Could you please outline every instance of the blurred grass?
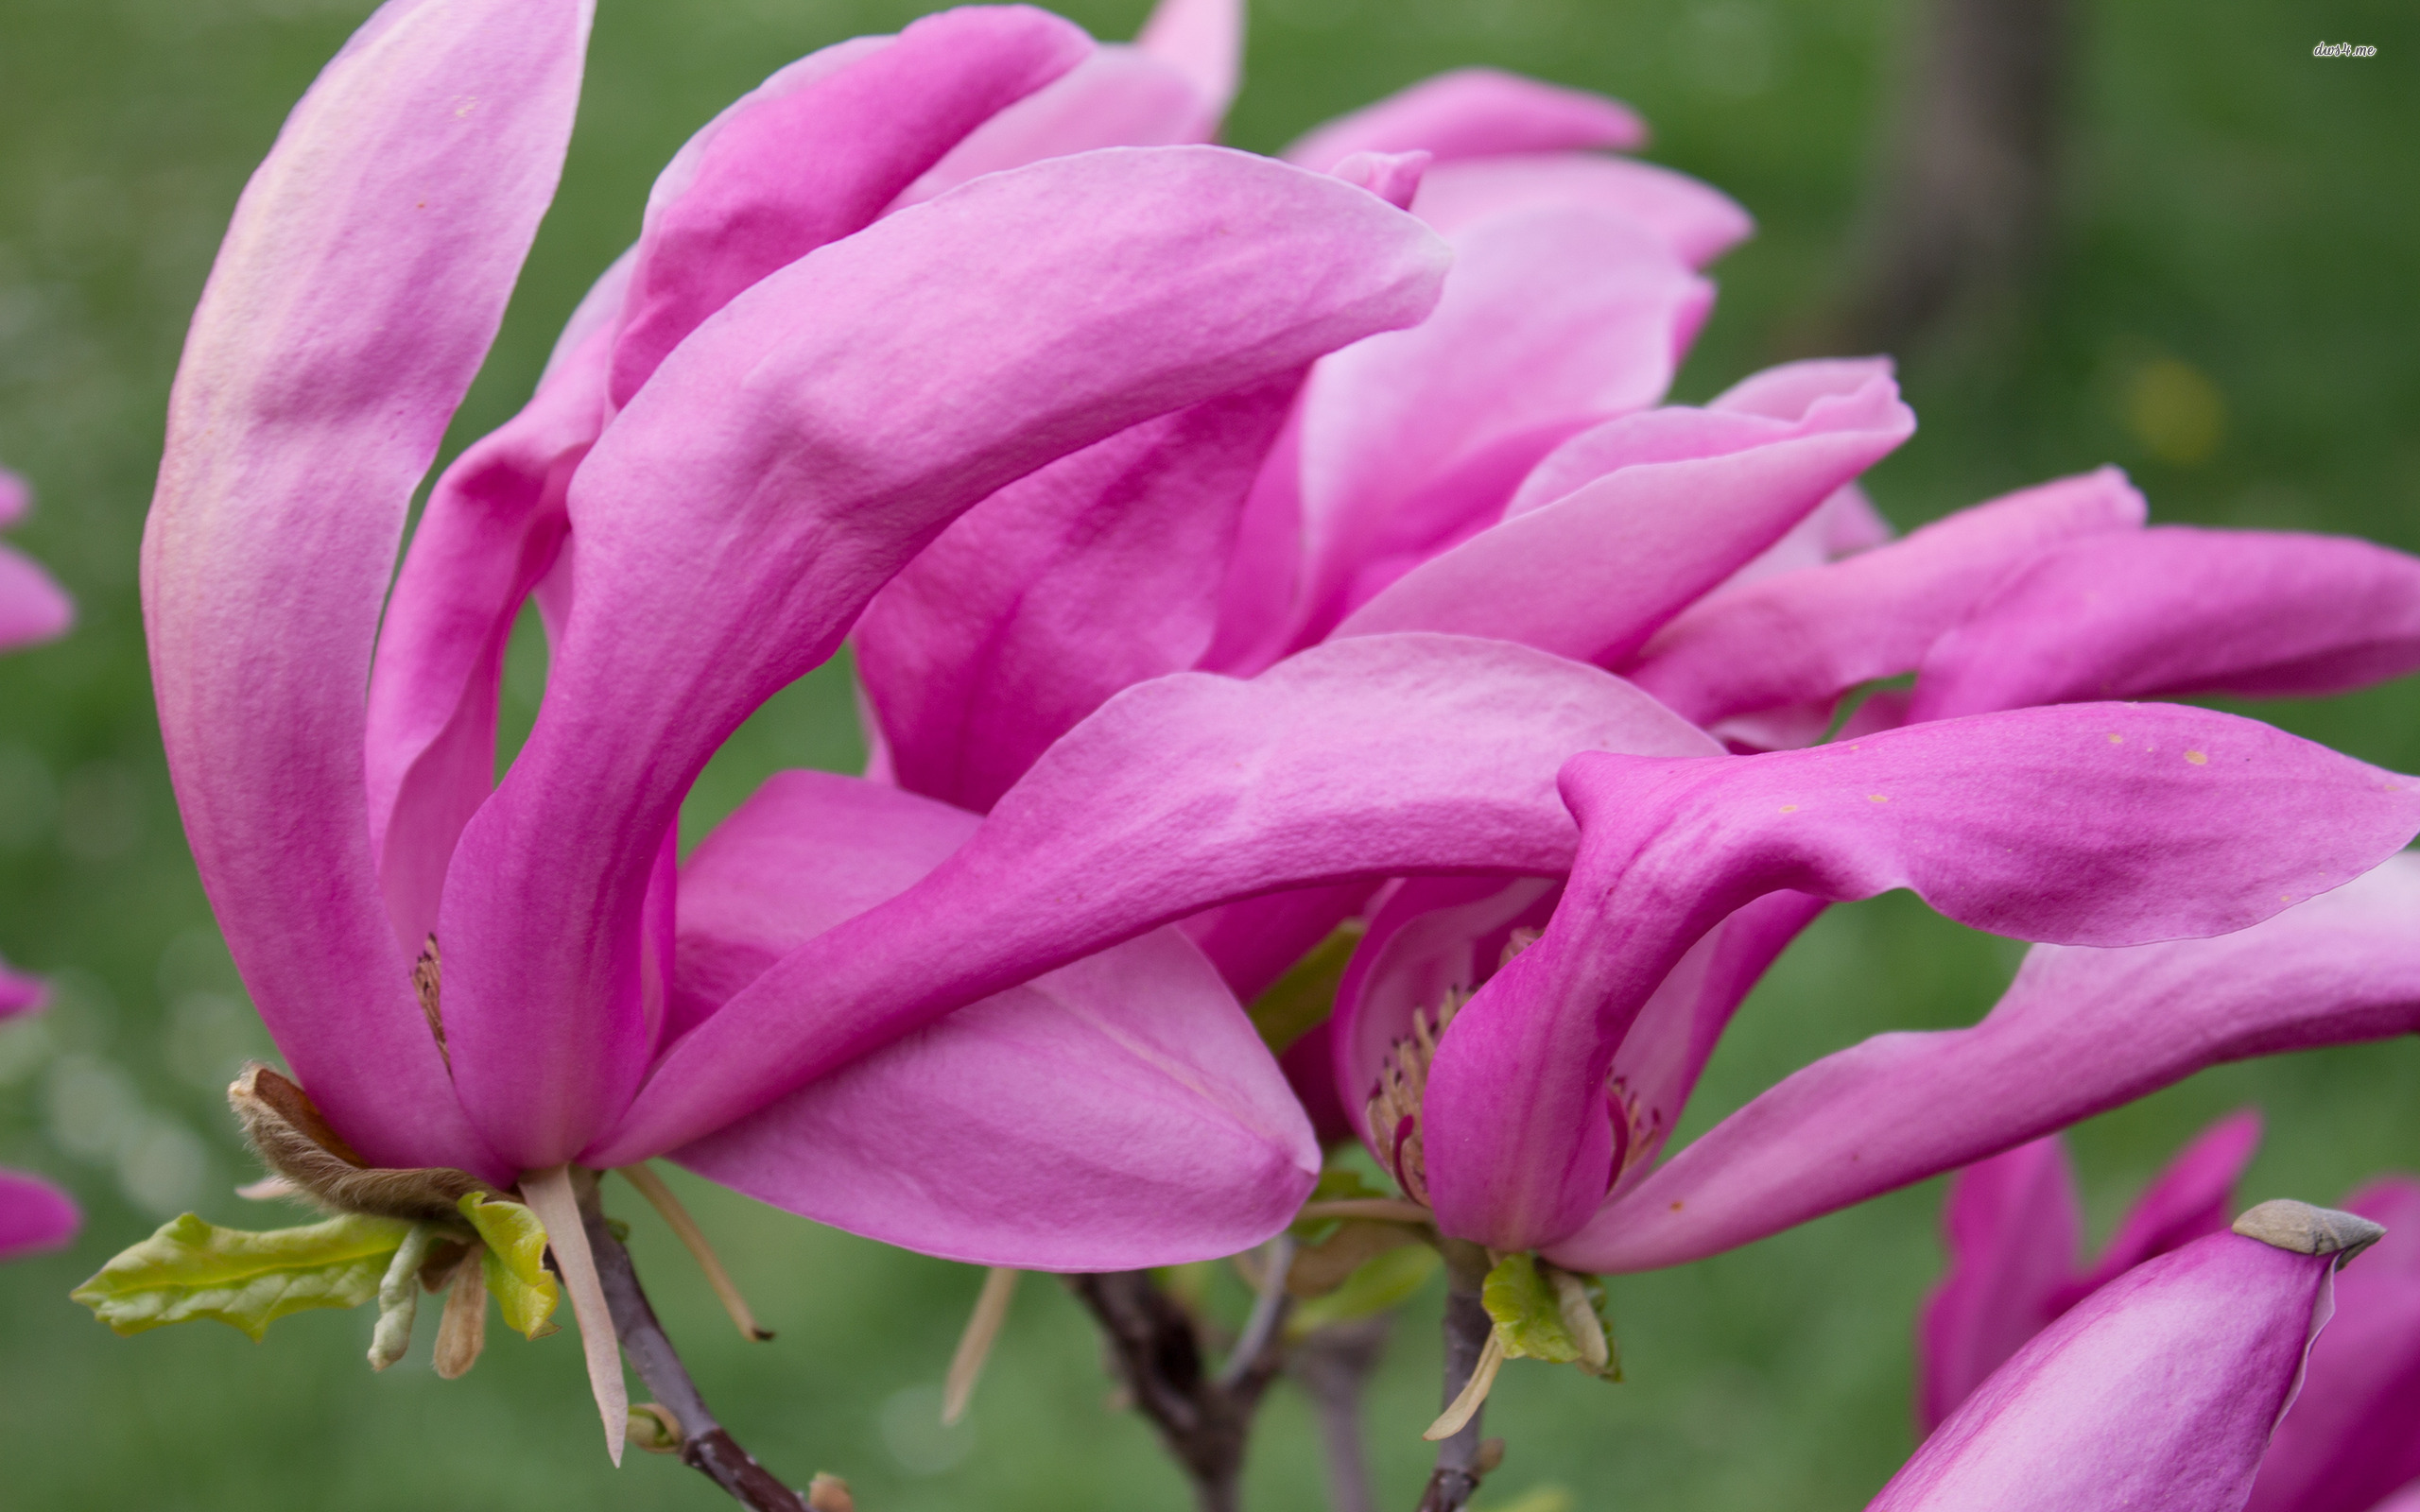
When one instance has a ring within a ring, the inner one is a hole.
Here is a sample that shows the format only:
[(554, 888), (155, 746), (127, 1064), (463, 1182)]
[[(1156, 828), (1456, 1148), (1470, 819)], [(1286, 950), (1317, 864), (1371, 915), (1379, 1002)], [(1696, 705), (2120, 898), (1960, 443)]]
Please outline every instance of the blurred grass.
[[(104, 1257), (184, 1204), (242, 1222), (226, 1185), (250, 1174), (218, 1096), (231, 1064), (261, 1042), (185, 857), (152, 728), (134, 589), (134, 553), (182, 331), (235, 194), (295, 96), (369, 7), (365, 0), (0, 0), (0, 457), (36, 481), (42, 506), (14, 540), (58, 570), (83, 606), (72, 638), (0, 664), (0, 951), (60, 982), (50, 1020), (0, 1032), (0, 1160), (49, 1171), (79, 1191), (92, 1223), (76, 1250), (0, 1272), (0, 1456), (10, 1507), (723, 1505), (702, 1480), (664, 1461), (605, 1467), (569, 1334), (532, 1346), (504, 1336), (469, 1379), (438, 1383), (421, 1355), (378, 1378), (362, 1366), (366, 1316), (312, 1314), (281, 1324), (264, 1347), (207, 1327), (114, 1340), (62, 1296)], [(2085, 17), (2064, 218), (2038, 309), (2021, 326), (1918, 352), (1904, 374), (1925, 429), (1875, 476), (1875, 493), (1903, 527), (2019, 484), (2115, 460), (2132, 469), (2162, 519), (2349, 531), (2420, 549), (2420, 367), (2408, 279), (2420, 259), (2419, 12), (2386, 0), (2325, 6), (2318, 29), (2380, 48), (2369, 62), (2311, 60), (2312, 12), (2272, 0), (2138, 0)], [(1653, 156), (1725, 187), (1760, 217), (1760, 236), (1720, 267), (1723, 301), (1678, 389), (1698, 400), (1779, 354), (1840, 281), (1906, 27), (1899, 0), (1273, 0), (1256, 10), (1249, 86), (1230, 135), (1255, 149), (1435, 69), (1483, 60), (1626, 96), (1657, 125)], [(779, 1341), (741, 1344), (652, 1217), (624, 1197), (662, 1312), (735, 1433), (786, 1476), (842, 1471), (869, 1509), (1179, 1506), (1184, 1494), (1134, 1418), (1111, 1411), (1085, 1323), (1053, 1284), (1028, 1280), (968, 1427), (947, 1435), (929, 1424), (942, 1368), (977, 1280), (971, 1270), (889, 1251), (683, 1181)], [(1613, 1284), (1630, 1381), (1614, 1388), (1533, 1365), (1508, 1370), (1489, 1419), (1512, 1455), (1480, 1505), (1560, 1483), (1582, 1508), (1858, 1507), (1906, 1453), (1909, 1317), (1938, 1264), (1929, 1186), (1688, 1269)], [(895, 26), (913, 6), (758, 0), (603, 0), (585, 107), (561, 198), (455, 446), (512, 410), (585, 283), (629, 239), (652, 173), (688, 130), (783, 60), (843, 35)], [(2222, 1069), (2084, 1127), (2077, 1150), (2098, 1226), (2206, 1118), (2251, 1102), (2272, 1118), (2245, 1195), (2331, 1198), (2377, 1169), (2420, 1165), (2420, 1051), (2407, 1041)], [(2004, 984), (2016, 953), (1894, 898), (1834, 913), (1780, 964), (1715, 1062), (1686, 1135), (1806, 1059), (1881, 1029), (1968, 1022)], [(769, 705), (702, 782), (686, 818), (693, 837), (778, 766), (856, 761), (844, 674), (827, 670)], [(1371, 1410), (1385, 1505), (1409, 1505), (1425, 1470), (1416, 1433), (1434, 1410), (1434, 1297), (1409, 1314)], [(2420, 768), (2420, 702), (2409, 685), (2268, 714), (2371, 761)], [(1279, 1387), (1251, 1471), (1254, 1506), (1284, 1512), (1321, 1504), (1308, 1414)], [(1066, 7), (1103, 37), (1131, 33), (1142, 0)], [(507, 698), (525, 728), (544, 669), (524, 644)]]

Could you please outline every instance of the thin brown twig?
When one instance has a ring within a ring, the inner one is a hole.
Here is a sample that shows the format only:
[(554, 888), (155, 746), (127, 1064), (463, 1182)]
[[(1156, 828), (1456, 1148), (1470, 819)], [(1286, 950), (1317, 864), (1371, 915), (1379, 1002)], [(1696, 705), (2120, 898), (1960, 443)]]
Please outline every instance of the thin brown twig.
[(757, 1512), (808, 1512), (808, 1502), (760, 1466), (715, 1418), (658, 1320), (639, 1282), (627, 1249), (605, 1222), (593, 1182), (587, 1183), (581, 1205), (583, 1226), (622, 1349), (658, 1401), (680, 1424), (682, 1461), (712, 1479), (739, 1503)]
[[(1450, 1406), (1460, 1396), (1478, 1366), (1495, 1325), (1481, 1303), (1481, 1288), (1489, 1267), (1485, 1249), (1465, 1241), (1447, 1239), (1440, 1243), (1450, 1280), (1443, 1318), (1444, 1365), (1442, 1400)], [(1475, 1492), (1487, 1469), (1481, 1436), (1482, 1405), (1458, 1431), (1439, 1443), (1435, 1466), (1419, 1505), (1419, 1512), (1461, 1512)]]
[(1237, 1512), (1242, 1469), (1253, 1419), (1262, 1398), (1284, 1362), (1283, 1317), (1290, 1300), (1280, 1300), (1277, 1317), (1257, 1350), (1229, 1381), (1214, 1378), (1208, 1366), (1206, 1343), (1192, 1313), (1154, 1283), (1147, 1271), (1069, 1276), (1067, 1285), (1098, 1320), (1106, 1338), (1112, 1367), (1137, 1409), (1150, 1418), (1192, 1485), (1201, 1512)]
[(1374, 1492), (1370, 1480), (1362, 1416), (1362, 1400), (1368, 1384), (1382, 1359), (1392, 1320), (1390, 1313), (1317, 1329), (1293, 1345), (1286, 1368), (1302, 1385), (1314, 1405), (1321, 1435), (1331, 1512), (1375, 1512)]

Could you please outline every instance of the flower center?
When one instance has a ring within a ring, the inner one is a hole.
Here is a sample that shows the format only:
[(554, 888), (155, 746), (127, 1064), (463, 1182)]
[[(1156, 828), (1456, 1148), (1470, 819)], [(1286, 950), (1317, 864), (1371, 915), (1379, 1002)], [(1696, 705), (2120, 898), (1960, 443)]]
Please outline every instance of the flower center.
[(1377, 1084), (1365, 1111), (1374, 1143), (1406, 1196), (1425, 1207), (1429, 1205), (1420, 1118), (1427, 1075), (1443, 1033), (1471, 994), (1461, 989), (1449, 989), (1437, 1011), (1414, 1010), (1410, 1034), (1395, 1040), (1381, 1068)]

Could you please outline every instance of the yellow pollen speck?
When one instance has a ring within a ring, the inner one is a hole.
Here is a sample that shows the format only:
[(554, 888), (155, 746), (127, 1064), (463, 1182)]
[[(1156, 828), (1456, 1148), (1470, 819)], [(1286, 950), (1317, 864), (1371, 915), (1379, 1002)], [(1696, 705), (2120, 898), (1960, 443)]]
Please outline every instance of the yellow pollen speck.
[(1683, 1210), (1684, 1204), (1680, 1201), (1674, 1201), (1669, 1206), (1669, 1211), (1679, 1211)]
[(2204, 752), (2197, 750), (2189, 750), (2185, 753), (2185, 758), (2188, 763), (2198, 765), (2206, 764), (2207, 758)]
[(2123, 743), (2123, 738), (2122, 734), (2113, 732), (2108, 735), (2109, 744), (2119, 745)]
[(2294, 901), (2290, 894), (2280, 894), (2280, 902), (2290, 903)]
[(1779, 812), (1786, 814), (1793, 813), (1798, 811), (1799, 805), (1793, 804), (1785, 804), (1780, 806)]
[(1876, 803), (1884, 803), (1889, 800), (1887, 796), (1879, 794), (1870, 794), (1869, 800)]

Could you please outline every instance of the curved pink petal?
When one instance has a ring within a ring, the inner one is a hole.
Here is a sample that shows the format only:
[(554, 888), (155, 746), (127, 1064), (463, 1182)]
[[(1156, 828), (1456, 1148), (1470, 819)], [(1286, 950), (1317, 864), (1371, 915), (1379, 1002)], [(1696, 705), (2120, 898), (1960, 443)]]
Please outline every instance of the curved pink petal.
[(2342, 692), (2420, 670), (2420, 559), (2362, 540), (2286, 533), (2168, 527), (2093, 537), (2043, 553), (1931, 649), (1920, 671), (1910, 716), (1920, 719), (2061, 700), (2231, 693), (2252, 696), (2312, 696)]
[(2300, 1048), (2389, 1037), (2420, 1029), (2420, 856), (2399, 854), (2363, 877), (2238, 933), (2119, 950), (2036, 947), (1992, 1015), (1968, 1030), (1883, 1035), (1814, 1063), (1774, 1086), (1686, 1148), (1555, 1251), (1587, 1270), (1628, 1271), (1675, 1264), (1728, 1249), (1890, 1190), (1981, 1159), (2169, 1085), (2212, 1064)]
[(495, 1162), (457, 1109), (383, 904), (369, 841), (363, 765), (364, 698), (373, 638), (409, 500), (486, 349), (557, 178), (573, 118), (590, 8), (581, 0), (398, 0), (375, 14), (306, 94), (246, 191), (195, 318), (171, 402), (162, 473), (143, 548), (145, 616), (168, 760), (202, 879), (250, 990), (294, 1069), (349, 1141), (383, 1163), (456, 1165), (494, 1174)]
[(41, 978), (17, 971), (0, 964), (0, 1022), (39, 1011), (47, 1006), (50, 993), (47, 982)]
[(1754, 233), (1754, 221), (1743, 209), (1722, 193), (1690, 177), (1651, 163), (1589, 153), (1563, 152), (1470, 158), (1443, 163), (1426, 171), (1412, 211), (1448, 235), (1494, 215), (1534, 205), (1576, 203), (1593, 205), (1630, 215), (1652, 229), (1692, 267), (1702, 268)]
[(1381, 884), (1357, 880), (1341, 884), (1269, 893), (1206, 911), (1184, 921), (1184, 932), (1219, 971), (1239, 1000), (1249, 1003), (1272, 987), (1292, 967), (1341, 925), (1363, 912)]
[(2063, 1294), (2070, 1287), (2082, 1240), (2083, 1211), (2063, 1142), (2054, 1136), (2025, 1143), (1962, 1170), (1953, 1178), (1943, 1210), (1943, 1228), (1950, 1267), (1925, 1303), (1918, 1326), (1916, 1428), (1927, 1437), (1994, 1372), (2065, 1311)]
[(1181, 69), (1201, 98), (1208, 128), (1215, 129), (1240, 85), (1245, 40), (1245, 8), (1243, 0), (1160, 0), (1135, 39), (1135, 49)]
[(2178, 1154), (2126, 1212), (2096, 1264), (2059, 1299), (2062, 1309), (2139, 1263), (2209, 1234), (2226, 1230), (2235, 1208), (2233, 1190), (2256, 1150), (2263, 1128), (2259, 1113), (2247, 1109), (2219, 1120)]
[(64, 633), (74, 619), (74, 601), (44, 569), (15, 550), (0, 545), (0, 652), (49, 641)]
[(2208, 1237), (2130, 1272), (2053, 1324), (1990, 1379), (1916, 1453), (1870, 1505), (1871, 1512), (2084, 1512), (2156, 1507), (2166, 1512), (2233, 1512), (2241, 1507), (2273, 1430), (2293, 1398), (2312, 1339), (2329, 1319), (2335, 1255), (2298, 1255), (2231, 1232)]
[(1283, 151), (1287, 161), (1322, 171), (1357, 152), (1432, 151), (1440, 162), (1580, 148), (1636, 149), (1646, 144), (1647, 126), (1632, 109), (1606, 96), (1562, 87), (1488, 68), (1465, 68), (1439, 75), (1314, 129)]
[(5, 467), (0, 467), (0, 527), (13, 525), (21, 522), (30, 509), (33, 502), (33, 492), (30, 486), (23, 476)]
[(0, 1262), (65, 1246), (81, 1227), (81, 1211), (66, 1194), (46, 1182), (24, 1173), (0, 1168)]
[[(1239, 1007), (1197, 952), (1164, 929), (977, 1002), (674, 1155), (689, 1168), (777, 1206), (887, 1242), (955, 1259), (1032, 1268), (1131, 1268), (1236, 1253), (1285, 1226), (1316, 1177), (1320, 1157), (1303, 1114)], [(682, 887), (682, 993), (692, 1001), (726, 995), (800, 943), (915, 882), (977, 826), (976, 816), (901, 791), (821, 773), (780, 773), (699, 848)]]
[[(1754, 898), (1783, 888), (1842, 902), (1906, 886), (1951, 919), (2021, 938), (2118, 945), (2236, 931), (2373, 868), (2420, 830), (2420, 785), (2262, 725), (2212, 712), (2162, 705), (2071, 705), (1916, 726), (1812, 749), (1685, 762), (1593, 754), (1574, 758), (1562, 782), (1584, 833), (1567, 900), (1539, 943), (1512, 963), (1455, 1018), (1428, 1080), (1426, 1140), (1428, 1183), (1442, 1227), (1503, 1250), (1550, 1246), (1557, 1261), (1596, 1246), (1560, 1246), (1588, 1225), (1613, 1179), (1618, 1136), (1604, 1114), (1611, 1057), (1651, 994), (1709, 928)], [(2003, 1078), (1996, 1098), (2051, 1099), (2031, 1081)], [(1902, 1148), (1928, 1147), (1939, 1132), (1932, 1125), (1899, 1135)], [(1645, 1204), (1670, 1168), (1639, 1186), (1622, 1204)], [(1809, 1179), (1787, 1195), (1796, 1205), (1821, 1184)]]
[(1171, 146), (1205, 142), (1215, 135), (1219, 113), (1208, 111), (1191, 77), (1179, 66), (1132, 47), (1105, 43), (1059, 79), (1004, 110), (980, 126), (899, 196), (893, 210), (923, 202), (977, 178), (1057, 157), (1109, 147)]
[(1849, 396), (1817, 398), (1795, 421), (1679, 406), (1626, 416), (1588, 433), (1589, 453), (1610, 466), (1603, 474), (1554, 502), (1509, 514), (1502, 523), (1418, 565), (1350, 613), (1335, 632), (1340, 636), (1418, 628), (1510, 639), (1581, 660), (1616, 663), (1642, 644), (1658, 627), (1773, 543), (1825, 499), (1899, 445), (1914, 429), (1914, 419), (1888, 377), (1878, 377)]
[(1443, 249), (1416, 220), (1345, 184), (1219, 148), (1179, 147), (1092, 153), (992, 176), (821, 249), (747, 291), (683, 343), (597, 442), (570, 489), (579, 587), (531, 739), (457, 847), (441, 915), (448, 1031), (457, 1083), (479, 1125), (525, 1168), (564, 1160), (603, 1132), (635, 1090), (647, 1053), (633, 930), (655, 845), (708, 756), (766, 697), (828, 657), (873, 593), (959, 513), (1023, 474), (1148, 419), (1279, 375), (1348, 340), (1420, 318), (1435, 297)]
[(1293, 373), (1129, 429), (1019, 481), (959, 517), (877, 594), (854, 631), (860, 680), (880, 719), (898, 785), (977, 812), (988, 809), (1051, 743), (1123, 687), (1194, 666), (1210, 645), (1239, 514), (1265, 454), (1290, 407), (1300, 378)]
[(2273, 1436), (2246, 1506), (2252, 1512), (2389, 1512), (2404, 1503), (2385, 1501), (2392, 1492), (2420, 1478), (2420, 1435), (2411, 1431), (2420, 1404), (2420, 1181), (2398, 1176), (2371, 1183), (2348, 1197), (2345, 1209), (2388, 1226), (2388, 1233), (2337, 1279), (2336, 1317), (2312, 1349), (2303, 1389)]
[(980, 123), (1075, 68), (1091, 51), (1090, 38), (1071, 23), (1026, 6), (962, 8), (920, 19), (887, 45), (856, 53), (838, 68), (786, 71), (727, 112), (700, 138), (694, 163), (678, 163), (675, 193), (659, 192), (643, 232), (613, 367), (611, 392), (615, 406), (624, 405), (675, 346), (710, 316), (765, 277), (819, 247), (860, 230)]
[(1364, 341), (1320, 363), (1305, 390), (1300, 458), (1304, 570), (1288, 645), (1318, 640), (1358, 603), (1443, 545), (1491, 524), (1526, 472), (1564, 438), (1596, 421), (1645, 407), (1660, 397), (1710, 304), (1711, 287), (1692, 274), (1663, 241), (1629, 218), (1586, 206), (1544, 206), (1494, 218), (1454, 237), (1457, 262), (1434, 316), (1418, 327)]
[(794, 951), (669, 1052), (625, 1122), (587, 1158), (593, 1163), (622, 1163), (695, 1139), (967, 1002), (1221, 902), (1298, 886), (1435, 870), (1548, 874), (1568, 867), (1575, 830), (1554, 797), (1552, 771), (1572, 749), (1706, 750), (1704, 736), (1609, 674), (1507, 644), (1429, 636), (1373, 637), (1310, 650), (1250, 682), (1189, 673), (1121, 693), (1051, 749), (998, 804), (977, 837), (917, 886)]
[(2074, 538), (2131, 529), (2143, 521), (2144, 502), (2117, 469), (2033, 487), (1949, 516), (1905, 538), (1834, 564), (1778, 576), (1706, 599), (1672, 620), (1645, 646), (1626, 674), (1701, 724), (1792, 705), (1821, 705), (1827, 723), (1831, 701), (1860, 683), (1911, 672), (1939, 639), (2043, 550)]
[[(599, 327), (552, 367), (527, 405), (506, 424), (465, 450), (437, 482), (413, 535), (383, 621), (371, 679), (366, 733), (366, 775), (372, 843), (390, 919), (404, 950), (415, 955), (435, 926), (445, 872), (460, 831), (493, 786), (498, 691), (509, 633), (524, 600), (558, 559), (569, 526), (563, 503), (568, 481), (607, 419), (606, 381), (614, 333)], [(609, 272), (598, 290), (618, 296), (624, 281)]]

